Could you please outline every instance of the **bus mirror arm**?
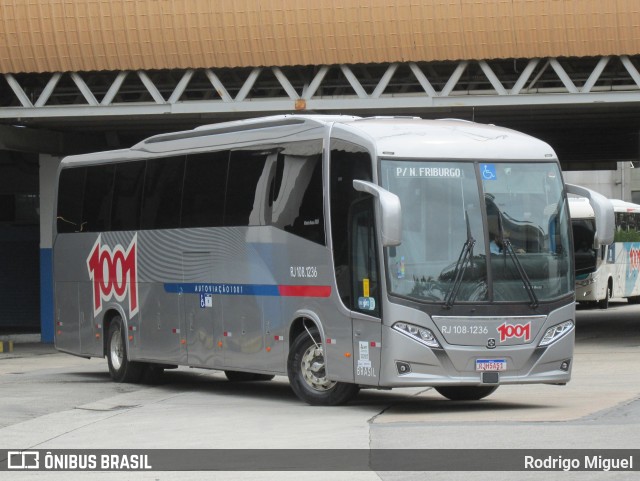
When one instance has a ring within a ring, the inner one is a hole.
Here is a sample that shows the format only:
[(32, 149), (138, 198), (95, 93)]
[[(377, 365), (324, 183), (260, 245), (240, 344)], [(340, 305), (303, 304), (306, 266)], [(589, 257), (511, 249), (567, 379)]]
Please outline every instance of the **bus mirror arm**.
[(614, 240), (615, 224), (615, 217), (612, 203), (604, 196), (594, 191), (584, 187), (572, 184), (565, 184), (568, 193), (578, 195), (587, 198), (594, 211), (595, 217), (595, 221), (597, 228), (594, 239), (595, 247), (612, 244)]
[(381, 217), (381, 233), (382, 243), (384, 247), (389, 247), (401, 245), (402, 219), (401, 204), (398, 196), (379, 186), (370, 182), (356, 179), (352, 181), (354, 189), (358, 191), (370, 194), (376, 198), (380, 207)]

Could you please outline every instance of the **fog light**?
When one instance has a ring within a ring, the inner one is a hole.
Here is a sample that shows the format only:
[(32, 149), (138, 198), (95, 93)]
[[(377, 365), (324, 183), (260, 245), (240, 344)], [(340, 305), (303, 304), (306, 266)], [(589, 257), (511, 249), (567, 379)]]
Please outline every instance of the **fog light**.
[(561, 363), (560, 368), (563, 371), (568, 372), (570, 366), (571, 360), (569, 359), (570, 360), (566, 360)]
[(411, 373), (411, 369), (410, 364), (405, 362), (399, 361), (397, 361), (396, 364), (397, 371), (399, 375), (402, 375)]

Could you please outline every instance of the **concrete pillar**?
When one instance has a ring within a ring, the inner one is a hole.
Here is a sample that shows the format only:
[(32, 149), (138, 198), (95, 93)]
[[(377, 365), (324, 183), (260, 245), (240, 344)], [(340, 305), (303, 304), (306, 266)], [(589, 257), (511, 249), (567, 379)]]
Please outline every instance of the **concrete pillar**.
[(54, 309), (52, 259), (52, 232), (54, 217), (54, 197), (57, 171), (61, 158), (46, 154), (39, 154), (39, 163), (40, 206), (39, 210), (40, 220), (40, 288), (41, 310), (41, 341), (45, 343), (52, 343), (54, 339)]

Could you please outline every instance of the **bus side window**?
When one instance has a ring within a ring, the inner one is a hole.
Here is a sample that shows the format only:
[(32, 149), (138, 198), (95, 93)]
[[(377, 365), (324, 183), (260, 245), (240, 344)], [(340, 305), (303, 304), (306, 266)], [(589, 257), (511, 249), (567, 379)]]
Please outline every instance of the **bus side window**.
[(141, 223), (141, 229), (165, 229), (178, 228), (180, 224), (180, 202), (184, 176), (185, 156), (153, 159), (148, 161), (145, 176)]
[(271, 224), (295, 235), (325, 246), (323, 181), (322, 170), (322, 144), (320, 140), (312, 142), (298, 142), (284, 145), (283, 149), (278, 155), (274, 178), (271, 183), (269, 205), (271, 209)]
[(88, 167), (85, 189), (83, 215), (84, 228), (83, 231), (94, 232), (108, 231), (111, 227), (111, 223), (110, 219), (113, 189), (115, 166), (108, 164)]
[[(259, 201), (258, 196), (267, 195), (257, 187), (263, 174), (268, 156), (273, 153), (269, 151), (237, 150), (231, 152), (226, 193), (224, 226), (249, 226), (255, 206), (259, 208), (264, 208), (263, 204)], [(257, 213), (252, 217), (261, 220), (262, 216)]]
[(146, 162), (139, 162), (116, 163), (115, 182), (113, 200), (111, 212), (111, 230), (138, 230), (140, 225), (142, 194), (143, 185)]
[(228, 168), (229, 150), (190, 155), (187, 158), (183, 189), (181, 216), (181, 228), (216, 227), (223, 225), (225, 202), (225, 194)]
[(69, 168), (61, 171), (59, 179), (57, 206), (57, 229), (58, 233), (66, 233), (79, 232), (83, 231), (82, 216), (83, 197), (86, 168)]
[(337, 286), (341, 299), (348, 308), (353, 309), (357, 306), (357, 299), (353, 299), (351, 289), (352, 270), (349, 265), (349, 248), (348, 244), (349, 220), (349, 211), (352, 204), (360, 199), (364, 198), (368, 195), (357, 191), (353, 187), (353, 179), (372, 181), (371, 157), (365, 148), (348, 142), (331, 139), (330, 178), (331, 228), (335, 269)]

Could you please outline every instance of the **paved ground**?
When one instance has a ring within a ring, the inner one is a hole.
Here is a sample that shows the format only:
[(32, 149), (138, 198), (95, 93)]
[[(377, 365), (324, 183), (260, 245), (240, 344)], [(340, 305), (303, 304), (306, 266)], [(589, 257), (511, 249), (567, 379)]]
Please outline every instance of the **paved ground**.
[[(120, 385), (110, 382), (104, 359), (87, 360), (55, 352), (50, 346), (16, 343), (14, 354), (0, 354), (0, 449), (178, 448), (183, 449), (238, 448), (354, 449), (383, 448), (496, 448), (519, 449), (549, 448), (640, 449), (640, 307), (615, 302), (610, 310), (578, 311), (577, 342), (572, 381), (566, 386), (504, 386), (484, 401), (469, 403), (446, 401), (430, 389), (411, 389), (388, 391), (364, 391), (348, 406), (329, 408), (307, 406), (296, 399), (284, 377), (261, 383), (228, 383), (221, 373), (182, 368), (168, 373), (162, 386)], [(425, 473), (296, 473), (232, 472), (206, 474), (207, 479), (425, 479)], [(601, 473), (519, 473), (475, 473), (473, 479), (604, 479)], [(201, 479), (205, 473), (146, 473), (91, 473), (98, 479)], [(53, 473), (10, 474), (10, 479), (63, 479)], [(429, 473), (429, 479), (468, 479), (469, 473)], [(630, 479), (628, 473), (607, 473), (606, 479)], [(86, 479), (87, 473), (65, 473), (64, 479)]]

